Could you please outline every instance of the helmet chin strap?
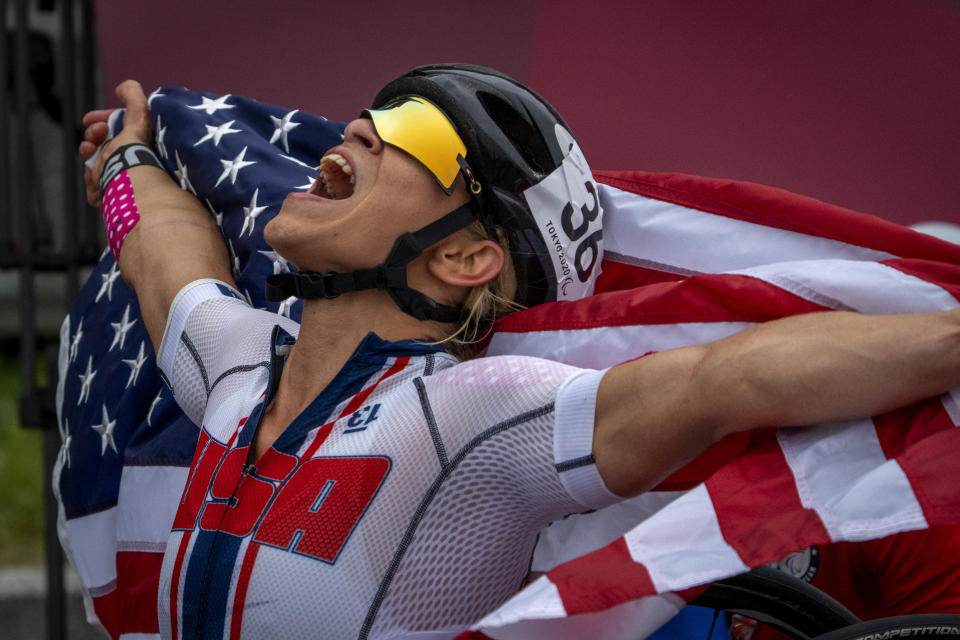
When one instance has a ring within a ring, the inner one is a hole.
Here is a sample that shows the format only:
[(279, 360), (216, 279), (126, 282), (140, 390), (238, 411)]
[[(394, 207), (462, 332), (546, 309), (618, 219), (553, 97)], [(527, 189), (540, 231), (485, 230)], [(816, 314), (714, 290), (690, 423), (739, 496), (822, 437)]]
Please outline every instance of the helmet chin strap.
[(406, 266), (427, 248), (477, 220), (478, 216), (473, 203), (468, 202), (417, 231), (403, 234), (397, 239), (386, 260), (374, 268), (357, 270), (349, 273), (303, 271), (296, 273), (275, 274), (267, 277), (266, 286), (266, 296), (269, 301), (279, 302), (292, 296), (303, 299), (335, 298), (344, 293), (372, 289), (386, 290), (401, 310), (420, 320), (432, 320), (448, 323), (461, 319), (462, 308), (443, 305), (407, 285)]

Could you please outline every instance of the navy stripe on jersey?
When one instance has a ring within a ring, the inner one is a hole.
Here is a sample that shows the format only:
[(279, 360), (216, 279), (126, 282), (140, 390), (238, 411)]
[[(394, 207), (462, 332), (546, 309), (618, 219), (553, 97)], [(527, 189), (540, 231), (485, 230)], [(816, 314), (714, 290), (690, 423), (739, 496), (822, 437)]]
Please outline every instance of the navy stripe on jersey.
[(574, 469), (595, 464), (595, 458), (592, 453), (585, 456), (564, 461), (555, 465), (556, 472), (560, 473)]
[(443, 441), (442, 441), (433, 411), (429, 401), (423, 381), (419, 377), (414, 379), (414, 384), (416, 387), (421, 404), (422, 410), (426, 419), (429, 431), (438, 456), (441, 467), (446, 467), (449, 462)]
[[(183, 594), (183, 607), (182, 640), (222, 638), (228, 597), (242, 539), (226, 533), (199, 530), (195, 532), (196, 539), (187, 571)], [(194, 562), (193, 558), (204, 558), (205, 562)]]
[(210, 395), (211, 387), (209, 383), (208, 374), (197, 349), (185, 332), (181, 334), (181, 340), (195, 361), (201, 375), (207, 397)]
[(479, 434), (458, 451), (449, 464), (443, 467), (419, 505), (399, 545), (388, 570), (378, 589), (364, 622), (358, 638), (362, 640), (367, 640), (381, 606), (402, 560), (420, 523), (431, 503), (448, 477), (468, 454), (485, 441), (509, 429), (554, 412), (554, 401), (545, 405), (496, 424)]

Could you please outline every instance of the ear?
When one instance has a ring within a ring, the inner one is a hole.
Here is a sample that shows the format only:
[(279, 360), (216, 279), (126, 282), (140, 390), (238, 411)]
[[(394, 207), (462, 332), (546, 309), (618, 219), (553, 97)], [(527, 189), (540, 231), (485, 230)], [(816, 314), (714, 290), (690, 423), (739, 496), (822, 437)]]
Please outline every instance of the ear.
[(474, 238), (471, 234), (462, 231), (446, 238), (432, 248), (428, 253), (427, 268), (432, 275), (448, 285), (470, 288), (482, 285), (496, 278), (503, 268), (505, 260), (504, 252), (500, 245), (490, 240)]

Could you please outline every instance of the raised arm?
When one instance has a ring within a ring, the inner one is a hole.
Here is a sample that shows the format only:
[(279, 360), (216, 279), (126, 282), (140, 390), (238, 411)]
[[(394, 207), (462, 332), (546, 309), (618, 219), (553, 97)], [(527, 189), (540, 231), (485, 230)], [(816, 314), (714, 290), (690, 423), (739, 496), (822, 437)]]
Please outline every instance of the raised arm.
[(797, 426), (872, 416), (946, 391), (960, 384), (960, 309), (928, 314), (868, 316), (845, 312), (826, 312), (797, 316), (762, 324), (716, 342), (661, 352), (612, 368), (602, 379), (598, 392), (593, 450), (599, 472), (610, 490), (621, 496), (631, 496), (648, 489), (717, 440), (733, 432), (769, 426)]
[[(215, 278), (232, 284), (228, 255), (215, 221), (197, 199), (183, 190), (161, 169), (150, 166), (137, 166), (127, 170), (140, 219), (124, 239), (118, 262), (122, 277), (136, 292), (144, 322), (155, 348), (159, 349), (169, 308), (178, 291), (189, 282), (202, 278)], [(105, 162), (116, 149), (126, 144), (140, 143), (152, 146), (149, 105), (140, 84), (129, 80), (118, 86), (116, 93), (126, 106), (123, 130), (114, 138), (105, 142), (108, 133), (107, 120), (112, 110), (91, 111), (84, 116), (85, 136), (78, 150), (85, 160), (93, 156), (99, 145), (103, 147), (93, 167), (85, 172), (87, 199), (92, 206), (100, 206), (101, 196), (98, 182)]]

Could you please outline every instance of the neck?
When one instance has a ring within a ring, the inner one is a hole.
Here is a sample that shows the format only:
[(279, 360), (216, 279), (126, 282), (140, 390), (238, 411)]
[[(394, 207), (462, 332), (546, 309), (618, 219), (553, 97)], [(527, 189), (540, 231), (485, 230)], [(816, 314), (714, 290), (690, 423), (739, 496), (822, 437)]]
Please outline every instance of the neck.
[(409, 339), (435, 340), (443, 335), (441, 327), (435, 323), (420, 321), (400, 311), (385, 292), (375, 290), (354, 292), (331, 300), (323, 299), (304, 301), (300, 332), (297, 341), (288, 357), (270, 412), (278, 412), (288, 424), (329, 384), (368, 333), (373, 332), (385, 340), (394, 341)]

